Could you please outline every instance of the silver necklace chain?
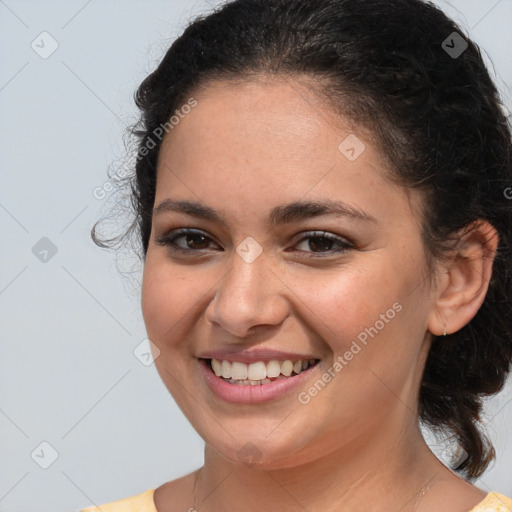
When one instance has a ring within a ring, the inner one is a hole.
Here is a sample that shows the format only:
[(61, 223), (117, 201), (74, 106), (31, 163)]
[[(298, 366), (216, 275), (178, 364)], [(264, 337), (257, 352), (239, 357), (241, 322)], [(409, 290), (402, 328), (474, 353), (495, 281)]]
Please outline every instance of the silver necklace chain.
[[(413, 512), (416, 511), (421, 501), (427, 492), (429, 491), (433, 484), (435, 477), (433, 477), (422, 489), (414, 507)], [(199, 478), (199, 475), (202, 469), (199, 469), (195, 476), (193, 490), (193, 496), (194, 504), (193, 511), (189, 510), (189, 512), (199, 512), (197, 506), (197, 498), (196, 489)]]
[(197, 502), (196, 487), (201, 469), (199, 469), (195, 476), (194, 482), (193, 493), (194, 504), (193, 511), (188, 510), (190, 511), (188, 512), (199, 512), (197, 508)]
[(435, 477), (434, 477), (426, 484), (428, 485), (424, 486), (417, 501), (413, 510), (413, 512), (416, 511), (419, 505), (419, 504), (427, 492), (429, 491), (433, 484)]

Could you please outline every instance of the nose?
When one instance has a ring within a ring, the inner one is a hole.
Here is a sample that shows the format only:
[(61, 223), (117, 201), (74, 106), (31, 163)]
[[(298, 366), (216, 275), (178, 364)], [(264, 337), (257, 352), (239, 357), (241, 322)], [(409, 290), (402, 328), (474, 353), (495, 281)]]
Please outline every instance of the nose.
[(234, 253), (232, 266), (218, 284), (214, 297), (207, 307), (206, 317), (209, 322), (230, 334), (227, 338), (243, 338), (255, 334), (255, 331), (278, 326), (285, 320), (289, 311), (286, 298), (282, 293), (287, 287), (279, 278), (275, 271), (266, 264), (264, 254), (260, 255), (255, 261), (248, 263)]

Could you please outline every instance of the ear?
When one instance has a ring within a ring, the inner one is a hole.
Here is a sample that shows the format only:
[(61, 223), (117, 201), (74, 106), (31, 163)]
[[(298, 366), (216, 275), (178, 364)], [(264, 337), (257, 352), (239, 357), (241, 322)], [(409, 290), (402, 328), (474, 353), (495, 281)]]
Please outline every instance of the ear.
[(446, 328), (447, 334), (454, 333), (469, 323), (476, 314), (485, 299), (492, 273), (492, 267), (498, 244), (499, 237), (495, 229), (487, 221), (479, 220), (463, 230), (451, 257), (441, 264), (443, 269), (438, 277), (436, 290), (434, 307), (428, 318), (427, 326), (429, 331), (436, 336), (441, 336)]

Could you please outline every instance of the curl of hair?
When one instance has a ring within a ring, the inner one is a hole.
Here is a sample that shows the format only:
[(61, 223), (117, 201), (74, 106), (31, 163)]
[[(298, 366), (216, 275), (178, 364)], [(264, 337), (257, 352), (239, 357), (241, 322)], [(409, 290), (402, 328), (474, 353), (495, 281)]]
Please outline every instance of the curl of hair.
[[(135, 98), (142, 115), (133, 135), (137, 138), (139, 151), (130, 184), (134, 223), (115, 240), (101, 241), (93, 227), (92, 238), (104, 246), (115, 244), (135, 233), (145, 256), (150, 236), (156, 183), (157, 157), (162, 140), (155, 141), (154, 130), (163, 125), (194, 93), (215, 80), (245, 81), (262, 74), (308, 79), (313, 91), (324, 98), (334, 111), (368, 129), (393, 171), (391, 177), (403, 186), (422, 190), (425, 199), (422, 213), (424, 248), (430, 262), (442, 257), (460, 232), (479, 219), (487, 220), (498, 232), (499, 243), (488, 293), (476, 316), (462, 329), (445, 337), (434, 337), (424, 371), (419, 396), (419, 420), (434, 430), (452, 435), (469, 455), (456, 470), (471, 480), (481, 475), (495, 456), (494, 449), (482, 429), (482, 398), (501, 391), (512, 363), (512, 202), (505, 191), (512, 191), (511, 133), (500, 98), (476, 45), (464, 35), (463, 30), (430, 2), (417, 0), (232, 0), (205, 16), (198, 16), (171, 46), (159, 65), (140, 85)], [(469, 47), (457, 58), (450, 57), (441, 44), (454, 30), (466, 39)]]

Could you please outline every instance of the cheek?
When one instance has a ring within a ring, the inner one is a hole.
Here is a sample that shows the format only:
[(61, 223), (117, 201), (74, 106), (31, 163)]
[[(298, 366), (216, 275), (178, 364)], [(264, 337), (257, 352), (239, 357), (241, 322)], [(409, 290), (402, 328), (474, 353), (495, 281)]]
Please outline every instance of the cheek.
[(359, 372), (369, 367), (386, 374), (393, 374), (392, 380), (407, 372), (417, 359), (425, 329), (427, 299), (421, 276), (421, 260), (395, 258), (383, 251), (380, 255), (373, 254), (367, 263), (340, 267), (328, 275), (320, 272), (303, 280), (296, 280), (295, 292), (305, 306), (304, 313), (311, 321), (313, 329), (335, 355), (346, 355), (351, 369), (348, 373)]
[(397, 280), (392, 271), (376, 259), (369, 265), (350, 265), (342, 266), (328, 273), (319, 271), (316, 275), (310, 275), (307, 280), (294, 279), (295, 283), (301, 283), (292, 288), (310, 312), (308, 318), (314, 319), (318, 331), (325, 340), (329, 340), (335, 345), (334, 340), (339, 340), (339, 349), (343, 349), (348, 340), (356, 339), (357, 335), (380, 320), (380, 315), (391, 309), (389, 315), (394, 317), (393, 304), (397, 301), (400, 294), (400, 285)]
[(190, 284), (180, 275), (172, 272), (171, 266), (165, 265), (151, 257), (148, 250), (144, 271), (142, 284), (141, 299), (142, 312), (148, 336), (157, 346), (171, 346), (173, 339), (178, 339), (175, 335), (180, 329), (180, 319), (184, 319), (192, 307), (194, 297), (190, 297)]
[(148, 249), (144, 270), (141, 292), (141, 300), (142, 312), (148, 338), (158, 349), (158, 355), (155, 359), (155, 366), (163, 382), (180, 407), (186, 406), (186, 398), (183, 394), (183, 387), (180, 383), (184, 381), (189, 374), (186, 370), (188, 361), (188, 357), (183, 353), (186, 347), (182, 342), (191, 320), (188, 316), (191, 312), (193, 302), (190, 296), (190, 284), (177, 272), (164, 262), (153, 256)]

